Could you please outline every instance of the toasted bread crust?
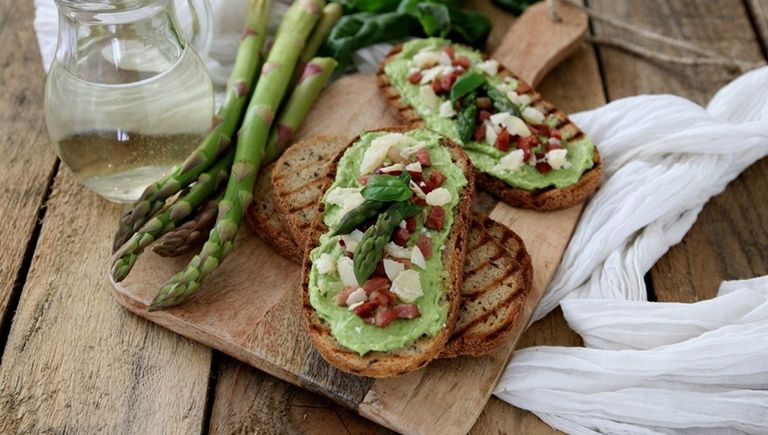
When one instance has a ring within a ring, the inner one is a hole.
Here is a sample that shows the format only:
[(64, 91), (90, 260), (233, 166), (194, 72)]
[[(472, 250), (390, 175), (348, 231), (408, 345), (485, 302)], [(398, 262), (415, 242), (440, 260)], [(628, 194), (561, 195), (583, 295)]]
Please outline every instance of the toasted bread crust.
[[(565, 208), (580, 203), (590, 196), (599, 186), (601, 174), (601, 162), (599, 153), (596, 146), (593, 159), (594, 163), (593, 167), (584, 173), (579, 181), (573, 185), (562, 188), (551, 187), (543, 189), (529, 190), (516, 188), (499, 179), (477, 170), (478, 186), (500, 200), (511, 206), (542, 211), (550, 211)], [(423, 126), (424, 122), (415, 109), (402, 99), (400, 94), (396, 88), (392, 86), (385, 72), (385, 65), (402, 50), (403, 46), (400, 44), (393, 47), (380, 66), (376, 76), (380, 90), (399, 119), (408, 124)], [(523, 80), (510, 71), (505, 69), (503, 65), (499, 65), (499, 75), (513, 77), (521, 83), (523, 87), (531, 89), (531, 105), (540, 110), (546, 115), (555, 115), (560, 121), (556, 128), (567, 131), (571, 138), (577, 139), (584, 134), (565, 114), (546, 101)]]
[[(468, 157), (461, 148), (446, 138), (445, 143), (451, 151), (455, 163), (464, 171), (468, 184), (461, 190), (459, 203), (454, 211), (454, 222), (443, 252), (443, 262), (446, 273), (443, 279), (443, 287), (445, 291), (445, 302), (450, 305), (445, 325), (435, 337), (423, 337), (402, 349), (390, 352), (370, 352), (363, 356), (342, 347), (331, 334), (330, 330), (311, 305), (309, 299), (309, 274), (311, 267), (310, 252), (318, 245), (319, 237), (328, 230), (322, 221), (323, 203), (319, 201), (317, 216), (309, 234), (308, 241), (304, 251), (301, 285), (302, 314), (312, 342), (323, 358), (339, 369), (357, 375), (381, 378), (391, 377), (421, 368), (438, 355), (444, 347), (453, 329), (457, 317), (460, 295), (460, 287), (463, 274), (464, 255), (471, 216), (471, 209), (474, 192), (474, 172)], [(324, 191), (332, 184), (336, 176), (337, 165), (343, 153), (339, 153), (333, 162), (324, 184)], [(409, 127), (392, 127), (374, 131), (405, 132)], [(350, 145), (359, 140), (359, 136), (350, 141)]]

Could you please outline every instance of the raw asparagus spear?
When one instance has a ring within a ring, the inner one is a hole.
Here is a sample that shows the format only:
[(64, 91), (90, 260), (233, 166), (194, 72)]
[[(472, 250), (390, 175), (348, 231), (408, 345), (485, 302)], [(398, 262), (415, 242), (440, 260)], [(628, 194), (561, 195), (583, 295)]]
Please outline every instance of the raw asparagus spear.
[(123, 212), (113, 244), (114, 252), (129, 239), (138, 229), (161, 209), (167, 199), (191, 183), (217, 159), (223, 151), (229, 147), (232, 137), (237, 128), (251, 88), (255, 80), (258, 67), (261, 61), (261, 49), (266, 33), (270, 0), (251, 0), (247, 11), (245, 27), (238, 50), (233, 72), (230, 78), (224, 102), (214, 119), (213, 127), (195, 151), (177, 168), (160, 180), (147, 187), (137, 202)]
[(287, 89), (289, 82), (309, 33), (317, 20), (324, 2), (320, 0), (297, 0), (289, 8), (279, 28), (272, 48), (262, 69), (262, 73), (252, 96), (238, 136), (235, 159), (224, 198), (220, 201), (217, 221), (199, 255), (195, 256), (185, 269), (176, 274), (160, 291), (150, 306), (151, 311), (180, 304), (194, 294), (202, 281), (213, 271), (233, 248), (234, 240), (242, 219), (244, 211), (252, 201), (252, 190), (260, 166), (264, 158), (267, 138), (275, 113)]
[(203, 205), (197, 215), (160, 237), (152, 247), (153, 252), (164, 257), (173, 257), (181, 255), (185, 253), (203, 241), (205, 236), (215, 224), (218, 208), (219, 201), (223, 195), (220, 195)]
[(265, 165), (278, 157), (285, 149), (296, 130), (303, 120), (315, 100), (338, 63), (333, 58), (314, 58), (305, 66), (297, 84), (282, 111), (275, 125), (272, 129), (266, 146)]
[(207, 171), (199, 175), (197, 182), (191, 187), (171, 206), (166, 210), (153, 217), (123, 245), (119, 249), (112, 267), (112, 277), (116, 282), (120, 282), (127, 276), (141, 252), (161, 235), (173, 229), (211, 196), (227, 179), (234, 155), (234, 150), (229, 150), (223, 158)]
[(338, 19), (343, 15), (343, 7), (338, 2), (331, 2), (324, 7), (320, 17), (311, 34), (299, 59), (299, 71), (313, 58)]

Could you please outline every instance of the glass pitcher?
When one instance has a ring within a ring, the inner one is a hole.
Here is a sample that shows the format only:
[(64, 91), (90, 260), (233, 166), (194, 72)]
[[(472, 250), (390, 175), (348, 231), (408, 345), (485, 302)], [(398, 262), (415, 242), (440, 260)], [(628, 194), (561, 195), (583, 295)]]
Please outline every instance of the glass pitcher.
[(210, 43), (211, 15), (207, 0), (192, 0), (197, 31), (188, 44), (177, 23), (173, 0), (55, 0), (59, 13), (58, 48), (46, 82), (45, 107), (48, 131), (59, 157), (84, 185), (106, 199), (118, 202), (128, 202), (137, 199), (145, 187), (180, 162), (194, 149), (210, 128), (214, 107), (213, 87), (205, 66), (191, 44), (206, 52)]

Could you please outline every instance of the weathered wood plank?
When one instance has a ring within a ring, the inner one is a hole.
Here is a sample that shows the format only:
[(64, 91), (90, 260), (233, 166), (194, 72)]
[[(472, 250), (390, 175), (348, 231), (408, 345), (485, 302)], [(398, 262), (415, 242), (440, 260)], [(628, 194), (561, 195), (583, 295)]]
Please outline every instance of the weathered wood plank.
[(57, 178), (28, 278), (21, 297), (0, 368), (0, 429), (1, 433), (197, 433), (202, 428), (212, 352), (207, 348), (130, 314), (113, 300), (105, 273), (109, 256), (109, 244), (119, 212), (118, 207), (101, 200), (77, 185), (69, 172), (63, 169)]
[[(650, 272), (656, 296), (661, 301), (696, 301), (714, 296), (718, 285), (724, 279), (747, 278), (768, 273), (768, 207), (760, 194), (768, 189), (768, 160), (764, 159), (747, 170), (721, 194), (707, 204), (693, 227), (680, 244), (671, 249)], [(700, 46), (750, 61), (760, 61), (762, 57), (743, 2), (736, 0), (661, 1), (657, 0), (644, 2), (600, 0), (594, 2), (594, 8), (622, 20), (676, 37), (683, 38)], [(720, 67), (696, 67), (659, 65), (610, 48), (600, 48), (609, 99), (614, 99), (635, 94), (671, 92), (704, 104), (723, 85), (736, 76)], [(612, 30), (601, 24), (595, 24), (597, 34), (617, 34)], [(659, 46), (658, 51), (667, 52)]]
[(12, 295), (19, 290), (15, 284), (25, 259), (25, 253), (36, 225), (36, 220), (52, 175), (56, 158), (51, 149), (42, 114), (43, 104), (44, 77), (31, 22), (33, 11), (33, 2), (3, 2), (0, 6), (0, 40), (7, 42), (0, 45), (0, 129), (0, 151), (4, 157), (0, 162), (0, 216), (0, 239), (3, 243), (0, 253), (0, 331), (5, 331), (12, 315), (8, 311)]
[(746, 4), (757, 29), (758, 36), (762, 43), (763, 54), (768, 61), (768, 1), (764, 0), (746, 0)]
[(387, 429), (374, 425), (351, 411), (323, 397), (275, 378), (228, 357), (224, 356), (219, 368), (214, 405), (212, 411), (209, 432), (213, 435), (220, 434), (251, 433), (266, 434), (356, 434), (360, 433), (373, 434), (391, 434)]

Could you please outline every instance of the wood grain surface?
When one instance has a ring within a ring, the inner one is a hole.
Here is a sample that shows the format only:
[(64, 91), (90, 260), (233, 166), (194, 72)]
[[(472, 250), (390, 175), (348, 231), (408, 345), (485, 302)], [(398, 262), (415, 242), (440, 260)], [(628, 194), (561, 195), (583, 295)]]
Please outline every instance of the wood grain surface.
[[(78, 188), (61, 167), (51, 208), (45, 215), (39, 241), (35, 230), (54, 166), (42, 115), (42, 71), (32, 28), (33, 2), (0, 2), (0, 97), (0, 145), (6, 157), (0, 164), (1, 199), (12, 207), (0, 208), (0, 305), (10, 319), (19, 304), (0, 368), (0, 433), (81, 433), (104, 432), (135, 433), (387, 433), (384, 429), (320, 397), (220, 355), (213, 361), (215, 394), (206, 395), (204, 386), (209, 380), (210, 351), (123, 312), (111, 299), (103, 275), (104, 250), (118, 211)], [(754, 165), (705, 207), (690, 233), (657, 264), (648, 278), (661, 300), (691, 301), (711, 297), (721, 278), (746, 278), (765, 272), (768, 232), (765, 227), (768, 205), (758, 193), (768, 191), (765, 160)], [(579, 86), (596, 84), (596, 96), (603, 93), (601, 81), (580, 80), (583, 72), (602, 71), (610, 100), (643, 92), (674, 92), (702, 103), (735, 75), (709, 67), (677, 67), (650, 62), (613, 49), (596, 49), (585, 47), (562, 66), (550, 72), (538, 90), (567, 112), (592, 108), (602, 103), (584, 95)], [(768, 1), (762, 0), (727, 1), (591, 0), (590, 6), (614, 17), (687, 38), (704, 47), (759, 60), (768, 54)], [(552, 429), (530, 414), (492, 398), (471, 433), (552, 433)], [(533, 325), (521, 339), (520, 346), (543, 344), (579, 345), (581, 340), (567, 328), (558, 310)], [(495, 26), (488, 43), (491, 48), (500, 44), (503, 26), (512, 19), (486, 0), (469, 0), (468, 5), (489, 15)], [(592, 28), (599, 34), (613, 30), (593, 21)], [(89, 245), (73, 259), (73, 245)], [(83, 218), (84, 207), (97, 207)], [(624, 32), (614, 32), (622, 38), (634, 38)], [(648, 45), (655, 50), (666, 50), (656, 44)], [(205, 409), (213, 408), (208, 422)]]
[[(39, 57), (36, 52), (35, 34), (31, 26), (25, 25), (33, 13), (33, 4), (29, 2), (13, 3), (4, 1), (0, 6), (0, 41), (15, 41), (0, 43), (0, 151), (4, 157), (0, 162), (0, 215), (0, 238), (2, 245), (0, 252), (0, 334), (5, 335), (10, 325), (12, 298), (18, 296), (27, 272), (29, 255), (34, 249), (38, 219), (44, 212), (42, 205), (56, 165), (55, 154), (51, 151), (42, 113), (43, 103), (44, 75)], [(29, 50), (18, 50), (19, 45), (29, 47)]]
[[(723, 279), (749, 278), (768, 273), (768, 208), (752, 209), (751, 204), (761, 200), (768, 186), (768, 159), (763, 159), (745, 171), (721, 194), (711, 200), (681, 244), (674, 247), (651, 270), (651, 283), (659, 301), (695, 301), (713, 297)], [(599, 0), (593, 6), (604, 12), (633, 24), (640, 25), (740, 59), (757, 62), (763, 60), (760, 44), (751, 29), (750, 19), (745, 4), (738, 0), (656, 1), (626, 2)], [(705, 105), (717, 89), (735, 78), (736, 74), (717, 67), (687, 67), (639, 61), (624, 53), (611, 48), (600, 48), (606, 82), (606, 91), (610, 99), (645, 93), (674, 93)], [(594, 29), (599, 34), (617, 34), (599, 22)], [(764, 8), (767, 1), (753, 3)], [(683, 17), (673, 22), (667, 16)]]
[(115, 303), (104, 275), (110, 248), (109, 244), (119, 212), (118, 207), (103, 201), (76, 184), (69, 172), (61, 171), (57, 177), (36, 252), (13, 323), (0, 367), (0, 427), (0, 433), (152, 433), (161, 428), (168, 433), (192, 433), (201, 431), (210, 366), (211, 350), (132, 315)]

